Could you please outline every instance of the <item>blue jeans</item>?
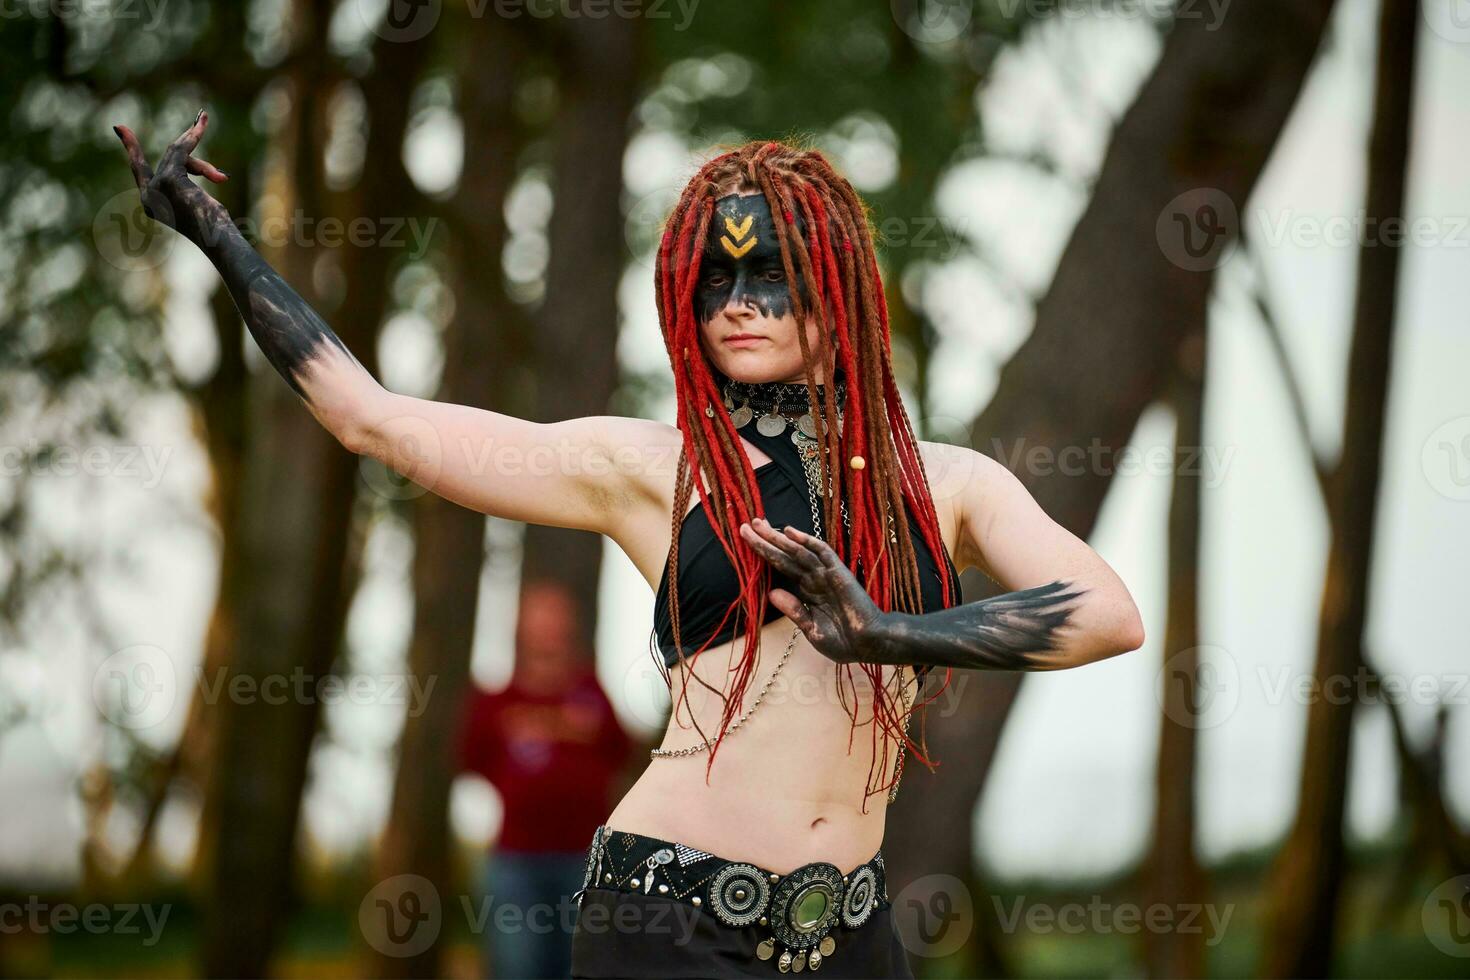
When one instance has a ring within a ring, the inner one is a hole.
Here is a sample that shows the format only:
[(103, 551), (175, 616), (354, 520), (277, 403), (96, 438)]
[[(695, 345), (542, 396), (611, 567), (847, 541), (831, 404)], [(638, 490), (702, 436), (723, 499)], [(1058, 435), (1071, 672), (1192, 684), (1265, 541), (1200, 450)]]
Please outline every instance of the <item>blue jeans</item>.
[(561, 853), (520, 853), (495, 851), (487, 859), (484, 880), (489, 903), (489, 915), (482, 940), (484, 974), (497, 980), (541, 980), (570, 977), (571, 935), (576, 916), (571, 897), (583, 884), (587, 855), (585, 851)]

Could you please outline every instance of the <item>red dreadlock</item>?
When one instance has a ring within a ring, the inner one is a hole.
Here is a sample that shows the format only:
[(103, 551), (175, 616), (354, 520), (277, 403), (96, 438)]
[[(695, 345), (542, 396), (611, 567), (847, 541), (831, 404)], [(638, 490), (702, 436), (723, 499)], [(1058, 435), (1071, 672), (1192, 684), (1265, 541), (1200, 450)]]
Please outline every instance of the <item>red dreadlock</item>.
[[(735, 615), (735, 625), (764, 623), (770, 582), (770, 566), (736, 534), (739, 525), (764, 513), (752, 467), (702, 350), (693, 297), (715, 201), (725, 193), (759, 190), (773, 214), (804, 362), (809, 398), (824, 422), (817, 427), (827, 452), (818, 455), (825, 485), (837, 492), (824, 498), (823, 529), (829, 544), (857, 575), (880, 610), (922, 611), (917, 558), (904, 514), (912, 514), (932, 555), (941, 556), (944, 548), (923, 464), (892, 371), (888, 314), (865, 204), (820, 153), (775, 142), (752, 142), (710, 160), (688, 183), (666, 224), (656, 259), (655, 281), (658, 312), (675, 379), (678, 426), (683, 433), (668, 568), (677, 570), (680, 529), (693, 485), (697, 487), (713, 530), (737, 574), (741, 592), (710, 639)], [(939, 691), (905, 711), (901, 695), (882, 683), (882, 665), (859, 664), (874, 690), (874, 753), (864, 800), (892, 784), (873, 785), (874, 769), (888, 767), (887, 738), (878, 757), (879, 730), (897, 737), (931, 770), (922, 729), (918, 745), (906, 736), (907, 714), (933, 701), (950, 681), (949, 670)], [(724, 702), (719, 734), (710, 751), (707, 774), (753, 676), (760, 629), (746, 629), (745, 647)], [(834, 385), (826, 384), (819, 399), (814, 368), (831, 380), (837, 360), (848, 383), (842, 430), (837, 430)], [(677, 573), (669, 576), (669, 605), (677, 654), (685, 662), (678, 610)], [(958, 586), (939, 559), (946, 608), (956, 603)], [(817, 317), (823, 342), (815, 352), (807, 340), (807, 316)], [(843, 542), (841, 501), (846, 498), (851, 526), (850, 544)], [(855, 456), (867, 461), (860, 471), (828, 464)], [(853, 686), (853, 664), (837, 680)], [(690, 670), (684, 670), (681, 698), (686, 698)], [(798, 211), (805, 224), (805, 237), (795, 229)], [(814, 308), (801, 304), (802, 282)]]

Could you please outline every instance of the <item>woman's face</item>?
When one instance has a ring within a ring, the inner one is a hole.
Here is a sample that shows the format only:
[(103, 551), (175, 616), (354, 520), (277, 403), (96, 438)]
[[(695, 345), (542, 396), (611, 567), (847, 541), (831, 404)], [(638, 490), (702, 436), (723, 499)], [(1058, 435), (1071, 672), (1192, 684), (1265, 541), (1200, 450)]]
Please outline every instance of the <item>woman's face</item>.
[[(717, 201), (701, 263), (700, 277), (695, 290), (695, 312), (701, 322), (701, 341), (706, 356), (715, 367), (731, 379), (751, 383), (775, 381), (799, 382), (804, 379), (803, 359), (775, 229), (766, 199), (758, 192), (728, 195)], [(808, 317), (807, 342), (815, 350), (820, 338), (817, 319)], [(803, 288), (803, 304), (810, 303)]]

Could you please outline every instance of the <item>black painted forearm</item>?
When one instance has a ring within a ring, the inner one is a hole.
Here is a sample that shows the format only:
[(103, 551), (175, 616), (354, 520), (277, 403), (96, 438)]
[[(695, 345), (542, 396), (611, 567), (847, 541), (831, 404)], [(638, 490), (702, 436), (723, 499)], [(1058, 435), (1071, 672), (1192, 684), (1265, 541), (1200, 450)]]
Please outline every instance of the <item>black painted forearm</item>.
[(166, 199), (173, 212), (174, 227), (202, 250), (219, 272), (239, 312), (264, 355), (298, 395), (310, 403), (311, 397), (303, 386), (303, 367), (330, 344), (357, 364), (348, 348), (309, 304), (250, 245), (219, 201), (184, 177), (166, 188)]
[(862, 660), (875, 663), (995, 670), (1035, 671), (1057, 669), (1068, 665), (1060, 655), (1062, 632), (1069, 624), (1084, 591), (1060, 581), (924, 614), (883, 613), (863, 632)]
[(137, 138), (126, 125), (112, 127), (125, 148), (144, 210), (151, 218), (178, 231), (201, 249), (219, 271), (239, 312), (264, 355), (298, 394), (310, 404), (314, 400), (307, 389), (307, 364), (325, 355), (345, 354), (346, 362), (367, 374), (338, 337), (305, 300), (288, 285), (247, 242), (222, 204), (189, 178), (192, 174), (220, 184), (229, 176), (193, 154), (208, 125), (208, 113), (201, 109), (190, 127), (165, 149), (156, 172), (149, 164)]

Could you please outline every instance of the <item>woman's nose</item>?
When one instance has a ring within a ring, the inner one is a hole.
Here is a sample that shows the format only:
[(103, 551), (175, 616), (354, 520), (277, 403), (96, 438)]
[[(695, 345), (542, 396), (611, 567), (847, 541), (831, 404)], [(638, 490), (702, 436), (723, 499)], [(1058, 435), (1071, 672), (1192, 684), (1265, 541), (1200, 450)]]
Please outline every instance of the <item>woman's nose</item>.
[(742, 293), (738, 292), (731, 295), (722, 312), (732, 319), (750, 320), (755, 318), (758, 312), (750, 298)]

